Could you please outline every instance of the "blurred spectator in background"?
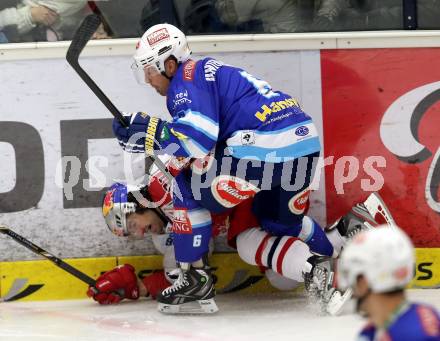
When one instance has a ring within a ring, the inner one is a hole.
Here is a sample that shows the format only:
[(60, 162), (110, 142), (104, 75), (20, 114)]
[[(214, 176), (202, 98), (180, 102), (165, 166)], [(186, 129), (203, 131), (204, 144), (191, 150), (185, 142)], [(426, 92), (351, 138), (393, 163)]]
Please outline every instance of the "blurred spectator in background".
[(363, 22), (363, 27), (354, 27), (354, 29), (367, 30), (375, 30), (398, 29), (403, 29), (403, 11), (402, 0), (387, 0), (386, 2), (382, 0), (357, 0), (352, 2), (354, 2), (362, 17), (364, 17)]
[[(157, 0), (147, 0), (141, 12), (141, 17), (139, 22), (141, 29), (140, 36), (147, 30), (152, 26), (165, 22), (169, 23), (179, 27), (183, 26), (179, 23), (176, 23), (177, 17), (174, 4), (172, 0), (165, 1)], [(164, 13), (167, 11), (169, 13)], [(173, 18), (173, 20), (169, 19)]]
[(0, 28), (3, 33), (3, 37), (2, 42), (19, 42), (20, 40), (19, 35), (28, 32), (38, 25), (50, 26), (56, 21), (58, 17), (57, 13), (46, 7), (37, 5), (33, 6), (26, 6), (20, 2), (19, 6), (16, 1), (4, 1), (0, 8)]
[(148, 0), (142, 11), (140, 23), (142, 30), (141, 34), (154, 25), (165, 22), (170, 23), (177, 27), (187, 34), (194, 34), (217, 33), (221, 32), (226, 33), (231, 33), (235, 29), (221, 22), (216, 10), (215, 5), (216, 0)]
[(440, 0), (417, 0), (418, 28), (423, 29), (440, 29)]
[[(72, 38), (76, 28), (84, 17), (91, 12), (88, 3), (93, 11), (101, 15), (104, 23), (94, 35), (92, 39), (140, 37), (149, 27), (159, 23), (166, 22), (175, 25), (187, 34), (224, 33), (269, 33), (346, 31), (403, 29), (403, 11), (402, 0), (305, 0), (128, 0), (108, 0), (96, 1), (76, 0), (0, 0), (0, 43), (11, 42), (68, 40)], [(440, 29), (440, 0), (417, 0), (418, 27), (422, 29)]]
[(351, 13), (350, 4), (350, 0), (320, 0), (318, 1), (314, 1), (314, 5), (312, 23), (308, 30), (313, 31), (342, 31), (346, 29), (347, 21), (351, 21), (352, 25), (353, 18), (357, 16), (357, 12)]
[(312, 23), (309, 28), (309, 31), (341, 31), (374, 30), (399, 29), (403, 29), (403, 13), (401, 0), (389, 0), (385, 2), (378, 0), (320, 0), (314, 2), (314, 13)]
[(98, 27), (95, 33), (93, 34), (92, 39), (108, 39), (112, 38), (112, 32), (108, 27), (107, 29), (107, 25), (103, 23), (101, 23)]
[(17, 36), (12, 39), (6, 34), (9, 41), (54, 41), (71, 39), (76, 28), (87, 13), (87, 0), (22, 0), (15, 6), (3, 9), (0, 13), (0, 27), (3, 27), (3, 33), (8, 28), (17, 32)]
[[(215, 6), (222, 22), (230, 26), (237, 26), (237, 31), (253, 31), (265, 33), (279, 33), (304, 31), (303, 23), (298, 7), (298, 2), (295, 0), (250, 0), (246, 1), (234, 0), (216, 0)], [(244, 25), (244, 29), (240, 29), (240, 25)]]
[[(110, 0), (108, 1), (96, 1), (90, 6), (98, 9), (93, 12), (98, 12), (102, 17), (104, 24), (100, 29), (98, 39), (107, 37), (120, 38), (127, 38), (140, 37), (145, 31), (141, 26), (139, 22), (143, 16), (143, 9), (149, 7), (151, 2), (159, 2), (159, 0)], [(151, 18), (147, 18), (146, 20), (151, 20)]]
[(205, 33), (228, 32), (235, 31), (234, 27), (226, 24), (221, 21), (216, 8), (216, 0), (191, 0), (188, 6), (185, 8), (183, 20), (183, 29), (186, 34), (201, 34)]

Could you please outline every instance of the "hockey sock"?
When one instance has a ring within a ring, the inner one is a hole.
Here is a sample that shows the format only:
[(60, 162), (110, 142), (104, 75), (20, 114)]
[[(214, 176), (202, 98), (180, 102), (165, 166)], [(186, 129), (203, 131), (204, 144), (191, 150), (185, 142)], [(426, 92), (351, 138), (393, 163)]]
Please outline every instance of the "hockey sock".
[(240, 257), (246, 262), (250, 264), (268, 268), (288, 278), (298, 281), (303, 282), (302, 272), (310, 272), (311, 266), (306, 260), (312, 255), (309, 250), (308, 246), (299, 240), (298, 238), (286, 236), (280, 237), (272, 236), (263, 230), (256, 228), (252, 228), (240, 233), (237, 238), (237, 249)]

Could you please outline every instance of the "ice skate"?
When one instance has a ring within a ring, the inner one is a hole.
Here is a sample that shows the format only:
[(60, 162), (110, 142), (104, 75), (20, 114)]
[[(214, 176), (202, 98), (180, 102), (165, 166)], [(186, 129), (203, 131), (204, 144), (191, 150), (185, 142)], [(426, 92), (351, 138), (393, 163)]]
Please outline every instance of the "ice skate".
[(334, 272), (335, 259), (324, 256), (313, 256), (309, 261), (313, 266), (312, 270), (308, 273), (304, 274), (305, 285), (306, 291), (310, 299), (314, 303), (318, 303), (323, 313), (332, 315), (336, 315), (340, 312), (347, 301), (349, 301), (352, 295), (352, 291), (349, 289), (344, 292), (342, 292), (336, 289), (335, 280), (335, 270)]
[(394, 220), (385, 204), (381, 198), (377, 193), (371, 193), (367, 199), (362, 203), (355, 204), (349, 213), (339, 219), (332, 225), (325, 229), (328, 237), (335, 249), (335, 255), (339, 255), (343, 247), (348, 240), (352, 239), (355, 235), (364, 230), (370, 229), (383, 224), (390, 226), (390, 227), (395, 226)]
[(212, 276), (209, 270), (191, 267), (186, 270), (180, 269), (180, 274), (176, 281), (169, 287), (160, 293), (157, 298), (159, 311), (166, 314), (208, 314), (217, 312), (218, 308), (214, 300), (215, 294), (215, 290)]
[(389, 210), (384, 202), (378, 193), (371, 193), (368, 198), (364, 201), (363, 206), (368, 212), (373, 219), (377, 224), (383, 225), (385, 224), (395, 228), (396, 224)]

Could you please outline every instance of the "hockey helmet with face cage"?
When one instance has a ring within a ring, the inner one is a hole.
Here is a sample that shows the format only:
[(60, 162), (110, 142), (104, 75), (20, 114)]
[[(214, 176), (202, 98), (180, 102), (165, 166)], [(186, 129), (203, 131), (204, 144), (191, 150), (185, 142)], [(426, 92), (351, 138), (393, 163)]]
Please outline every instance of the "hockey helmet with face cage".
[(127, 214), (136, 212), (137, 206), (135, 202), (129, 200), (129, 192), (127, 186), (121, 183), (114, 183), (107, 191), (105, 194), (102, 207), (102, 212), (107, 225), (111, 232), (118, 236), (128, 236), (129, 234), (126, 222), (127, 222), (126, 218)]
[(122, 236), (126, 237), (131, 235), (130, 230), (127, 224), (127, 215), (131, 213), (141, 213), (147, 210), (153, 210), (159, 217), (166, 226), (172, 218), (173, 212), (172, 199), (168, 188), (162, 182), (167, 180), (164, 176), (160, 176), (161, 172), (158, 172), (151, 176), (147, 185), (140, 187), (136, 185), (128, 186), (121, 183), (114, 183), (105, 193), (102, 206), (102, 212), (107, 225), (111, 232), (118, 236)]
[(136, 51), (134, 55), (134, 62), (132, 65), (132, 69), (138, 82), (141, 83), (146, 83), (144, 69), (148, 67), (155, 68), (158, 72), (163, 73), (165, 72), (165, 68), (164, 64), (166, 59), (171, 56), (175, 57), (178, 63), (182, 63), (188, 60), (191, 54), (191, 51), (187, 43), (186, 37), (184, 33), (174, 26), (169, 24), (159, 24), (153, 26), (146, 31), (141, 38), (136, 47)]
[(370, 289), (374, 293), (385, 293), (403, 289), (410, 282), (414, 275), (415, 261), (414, 248), (408, 236), (399, 228), (396, 226), (383, 225), (372, 229), (366, 230), (356, 235), (352, 240), (348, 242), (343, 251), (339, 262), (337, 278), (338, 287), (343, 290), (350, 288), (355, 288), (358, 277), (362, 275), (366, 278)]

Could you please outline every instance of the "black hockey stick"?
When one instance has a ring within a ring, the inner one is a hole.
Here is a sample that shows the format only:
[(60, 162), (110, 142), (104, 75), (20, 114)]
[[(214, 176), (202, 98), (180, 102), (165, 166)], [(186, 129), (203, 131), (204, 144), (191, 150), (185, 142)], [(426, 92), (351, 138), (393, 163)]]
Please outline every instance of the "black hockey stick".
[(13, 231), (7, 227), (0, 225), (0, 233), (7, 235), (13, 239), (20, 244), (37, 254), (44, 257), (55, 264), (57, 266), (74, 276), (80, 280), (86, 283), (90, 286), (95, 286), (96, 281), (92, 278), (65, 262), (61, 259), (50, 253), (38, 246), (34, 244), (22, 236)]
[[(100, 16), (96, 14), (89, 14), (83, 21), (75, 33), (66, 55), (67, 61), (98, 98), (107, 108), (113, 116), (119, 120), (124, 127), (127, 127), (128, 125), (120, 111), (116, 107), (97, 85), (89, 75), (82, 68), (79, 64), (79, 57), (82, 51), (97, 29), (101, 22)], [(165, 176), (171, 185), (174, 178), (160, 159), (152, 156), (148, 156), (149, 160), (158, 167), (158, 168)], [(176, 186), (177, 195), (180, 197), (179, 189)]]
[(82, 51), (101, 23), (101, 18), (96, 14), (90, 14), (85, 18), (76, 32), (66, 54), (66, 59), (72, 67), (93, 92), (107, 108), (111, 112), (113, 116), (119, 120), (124, 127), (128, 126), (123, 116), (120, 112), (85, 71), (79, 64), (79, 57)]

